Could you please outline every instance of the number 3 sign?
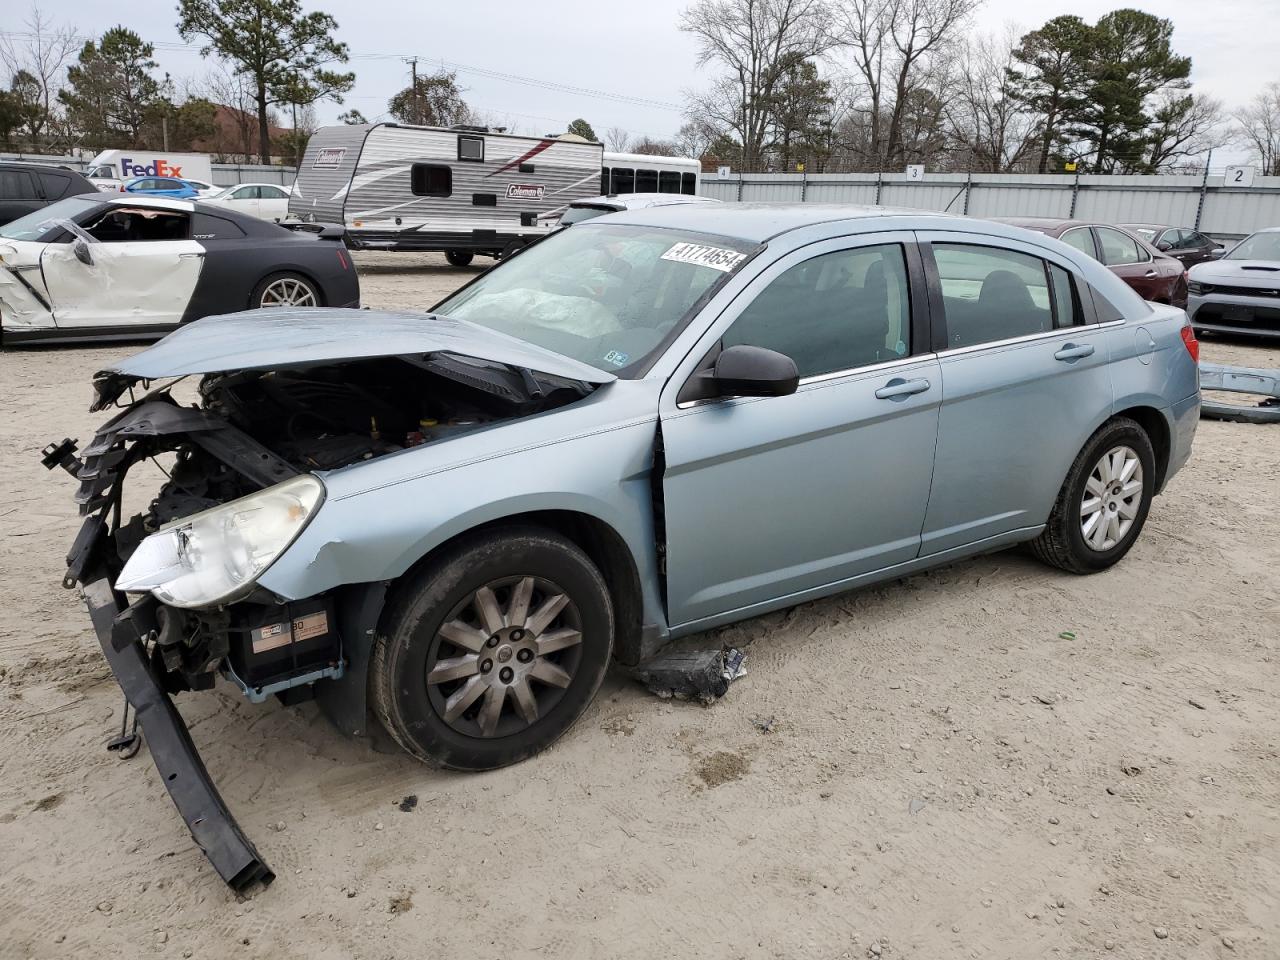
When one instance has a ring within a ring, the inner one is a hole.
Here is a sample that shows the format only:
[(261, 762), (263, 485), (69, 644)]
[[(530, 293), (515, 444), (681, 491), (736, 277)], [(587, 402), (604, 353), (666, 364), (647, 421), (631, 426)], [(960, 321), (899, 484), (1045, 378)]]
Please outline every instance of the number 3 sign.
[(1224, 181), (1224, 187), (1252, 187), (1255, 172), (1252, 166), (1227, 166)]

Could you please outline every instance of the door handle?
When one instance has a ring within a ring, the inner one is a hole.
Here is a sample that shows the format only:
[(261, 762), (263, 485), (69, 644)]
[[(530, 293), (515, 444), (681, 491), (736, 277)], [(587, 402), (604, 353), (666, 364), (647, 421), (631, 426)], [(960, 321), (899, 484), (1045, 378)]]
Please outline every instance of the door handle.
[(1095, 347), (1090, 344), (1076, 344), (1068, 343), (1054, 353), (1054, 359), (1068, 362), (1091, 356), (1095, 351)]
[(1144, 275), (1145, 278), (1154, 278), (1158, 276), (1158, 272), (1154, 270), (1148, 270)]
[(930, 387), (930, 382), (926, 379), (904, 380), (900, 378), (893, 378), (883, 386), (875, 391), (875, 397), (879, 399), (901, 400), (909, 396), (927, 391)]
[(184, 259), (197, 258), (203, 258), (205, 254), (202, 252), (188, 252), (184, 253), (180, 253), (178, 257)]

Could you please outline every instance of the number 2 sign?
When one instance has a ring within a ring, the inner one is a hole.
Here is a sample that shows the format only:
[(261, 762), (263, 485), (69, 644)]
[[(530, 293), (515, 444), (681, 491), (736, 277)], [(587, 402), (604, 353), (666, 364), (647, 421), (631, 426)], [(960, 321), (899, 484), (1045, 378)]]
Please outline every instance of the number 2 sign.
[(1252, 166), (1227, 166), (1224, 181), (1224, 187), (1251, 187), (1253, 183), (1255, 170)]

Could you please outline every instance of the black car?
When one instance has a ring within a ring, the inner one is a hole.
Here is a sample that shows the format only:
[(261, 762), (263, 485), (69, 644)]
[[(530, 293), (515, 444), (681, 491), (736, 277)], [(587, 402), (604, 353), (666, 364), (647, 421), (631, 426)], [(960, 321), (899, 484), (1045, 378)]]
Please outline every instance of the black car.
[(0, 161), (0, 226), (34, 212), (65, 197), (82, 194), (96, 193), (96, 187), (79, 173), (62, 167), (20, 162)]
[(359, 281), (343, 241), (345, 231), (340, 225), (300, 224), (296, 230), (220, 207), (187, 200), (95, 193), (73, 196), (0, 227), (0, 335), (5, 343), (58, 340), (131, 339), (161, 335), (198, 318), (262, 307), (358, 307)]
[(1186, 269), (1199, 263), (1217, 259), (1225, 252), (1224, 246), (1192, 228), (1153, 224), (1120, 224), (1124, 228), (1137, 235), (1163, 253), (1178, 260)]

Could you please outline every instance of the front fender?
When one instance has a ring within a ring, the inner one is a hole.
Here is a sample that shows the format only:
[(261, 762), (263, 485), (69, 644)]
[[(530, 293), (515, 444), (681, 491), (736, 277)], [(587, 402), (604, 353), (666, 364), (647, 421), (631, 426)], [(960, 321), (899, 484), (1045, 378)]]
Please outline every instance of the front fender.
[(463, 533), (494, 520), (547, 510), (568, 511), (598, 519), (616, 531), (631, 552), (640, 577), (646, 623), (662, 623), (650, 479), (656, 424), (653, 419), (477, 460), (345, 495), (336, 483), (321, 509), (296, 542), (264, 573), (259, 584), (287, 599), (307, 598), (341, 585), (395, 580), (431, 551)]

